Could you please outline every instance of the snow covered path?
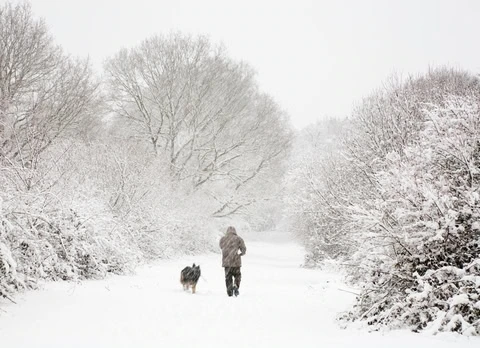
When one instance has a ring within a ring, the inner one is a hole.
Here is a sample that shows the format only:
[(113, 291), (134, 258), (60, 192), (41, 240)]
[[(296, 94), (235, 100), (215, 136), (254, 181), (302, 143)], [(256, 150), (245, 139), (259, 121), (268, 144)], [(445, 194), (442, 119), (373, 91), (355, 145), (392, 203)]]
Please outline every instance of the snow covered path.
[[(18, 305), (1, 303), (5, 312), (0, 312), (0, 348), (30, 347), (258, 347), (406, 347), (480, 347), (480, 339), (450, 335), (432, 336), (401, 331), (382, 333), (370, 333), (356, 329), (341, 330), (335, 321), (337, 313), (347, 308), (353, 300), (353, 295), (338, 289), (344, 288), (338, 276), (325, 272), (299, 268), (302, 258), (302, 249), (293, 243), (273, 244), (247, 241), (248, 252), (244, 258), (243, 277), (240, 297), (228, 298), (224, 287), (223, 270), (220, 266), (220, 255), (212, 254), (172, 261), (165, 261), (139, 269), (136, 276), (117, 276), (101, 281), (87, 281), (80, 284), (65, 283), (49, 283), (40, 291), (32, 291), (17, 297)], [(204, 278), (199, 281), (196, 295), (182, 291), (179, 281), (180, 269), (194, 262), (200, 264)]]

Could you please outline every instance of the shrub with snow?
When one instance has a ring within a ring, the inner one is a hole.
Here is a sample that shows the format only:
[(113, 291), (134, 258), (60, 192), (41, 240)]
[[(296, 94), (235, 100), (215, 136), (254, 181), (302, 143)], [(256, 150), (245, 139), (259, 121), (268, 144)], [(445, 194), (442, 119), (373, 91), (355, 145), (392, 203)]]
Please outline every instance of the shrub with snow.
[(344, 316), (345, 320), (367, 322), (373, 330), (381, 327), (408, 328), (413, 330), (454, 331), (467, 335), (479, 335), (479, 281), (478, 264), (480, 257), (480, 205), (479, 198), (480, 176), (480, 80), (466, 73), (449, 69), (440, 69), (418, 78), (413, 78), (403, 82), (395, 81), (365, 100), (354, 112), (353, 117), (346, 122), (341, 137), (334, 139), (336, 151), (331, 159), (323, 147), (315, 154), (316, 162), (295, 164), (291, 171), (299, 174), (289, 183), (292, 187), (287, 200), (292, 202), (291, 216), (307, 249), (307, 261), (315, 267), (331, 257), (347, 268), (350, 281), (362, 287), (355, 308)]
[(419, 134), (419, 140), (403, 148), (403, 153), (391, 153), (384, 159), (384, 169), (374, 174), (380, 195), (378, 199), (371, 203), (371, 207), (355, 217), (359, 227), (368, 232), (362, 236), (363, 245), (375, 251), (369, 254), (360, 248), (356, 254), (364, 281), (364, 289), (355, 308), (348, 317), (353, 320), (365, 320), (375, 328), (385, 325), (392, 327), (408, 327), (415, 331), (426, 329), (433, 331), (454, 331), (468, 335), (480, 335), (480, 313), (478, 306), (480, 295), (480, 232), (477, 225), (480, 220), (480, 206), (478, 190), (480, 180), (480, 122), (479, 102), (475, 98), (449, 97), (442, 106), (432, 105), (424, 110), (424, 125)]

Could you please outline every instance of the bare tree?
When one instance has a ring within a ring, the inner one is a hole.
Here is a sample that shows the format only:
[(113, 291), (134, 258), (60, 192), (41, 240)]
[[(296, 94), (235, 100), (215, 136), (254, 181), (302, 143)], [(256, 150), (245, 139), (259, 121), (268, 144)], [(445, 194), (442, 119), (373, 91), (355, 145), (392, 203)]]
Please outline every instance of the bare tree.
[(43, 21), (32, 18), (30, 5), (26, 4), (13, 5), (8, 3), (0, 8), (0, 141), (1, 145), (0, 156), (6, 162), (19, 164), (26, 169), (35, 167), (41, 153), (57, 139), (73, 132), (82, 121), (91, 116), (92, 107), (97, 101), (96, 95), (97, 85), (94, 80), (88, 61), (76, 60), (64, 55), (59, 47), (54, 44)]
[(212, 192), (221, 204), (215, 215), (223, 216), (236, 212), (248, 203), (234, 204), (238, 191), (261, 173), (268, 171), (276, 160), (282, 157), (288, 149), (291, 137), (290, 127), (284, 114), (275, 102), (269, 97), (260, 93), (254, 79), (254, 72), (247, 64), (234, 62), (227, 57), (223, 48), (212, 45), (207, 38), (172, 34), (168, 36), (156, 36), (145, 41), (139, 46), (129, 50), (124, 49), (106, 63), (107, 79), (110, 92), (110, 100), (114, 113), (131, 131), (130, 135), (149, 144), (154, 154), (166, 158), (170, 166), (172, 175), (179, 180), (190, 180), (194, 191), (210, 183), (224, 182), (223, 187), (229, 186), (229, 194), (220, 197)]

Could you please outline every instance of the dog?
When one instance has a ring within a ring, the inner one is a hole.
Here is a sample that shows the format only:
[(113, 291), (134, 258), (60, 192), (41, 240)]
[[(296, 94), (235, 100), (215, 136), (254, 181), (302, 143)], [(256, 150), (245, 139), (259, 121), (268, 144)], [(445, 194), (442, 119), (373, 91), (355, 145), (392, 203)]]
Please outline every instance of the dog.
[(191, 286), (192, 292), (192, 294), (195, 294), (196, 290), (196, 286), (201, 274), (200, 266), (195, 266), (197, 265), (193, 264), (192, 267), (188, 266), (184, 268), (181, 272), (180, 279), (181, 284), (183, 285), (183, 288), (186, 292)]

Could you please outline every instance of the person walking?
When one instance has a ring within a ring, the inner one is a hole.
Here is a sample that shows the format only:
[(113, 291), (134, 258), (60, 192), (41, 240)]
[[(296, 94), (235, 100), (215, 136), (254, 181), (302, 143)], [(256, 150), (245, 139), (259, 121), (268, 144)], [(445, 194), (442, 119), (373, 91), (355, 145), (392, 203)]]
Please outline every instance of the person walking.
[(222, 251), (222, 267), (224, 267), (225, 273), (225, 278), (227, 293), (227, 295), (231, 297), (233, 295), (238, 296), (241, 280), (241, 268), (242, 264), (241, 257), (246, 254), (246, 248), (244, 240), (237, 235), (236, 229), (231, 225), (227, 230), (226, 235), (221, 238), (219, 244)]

